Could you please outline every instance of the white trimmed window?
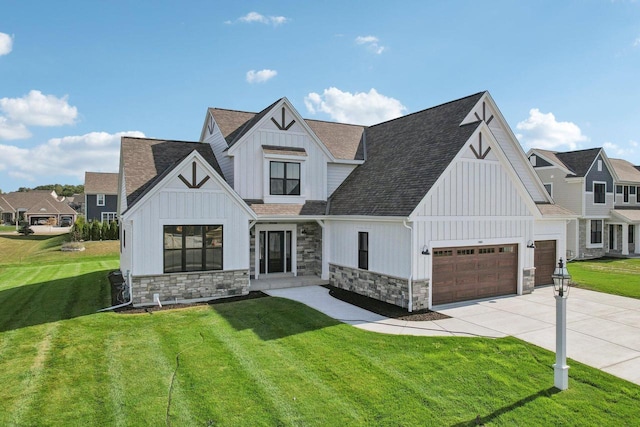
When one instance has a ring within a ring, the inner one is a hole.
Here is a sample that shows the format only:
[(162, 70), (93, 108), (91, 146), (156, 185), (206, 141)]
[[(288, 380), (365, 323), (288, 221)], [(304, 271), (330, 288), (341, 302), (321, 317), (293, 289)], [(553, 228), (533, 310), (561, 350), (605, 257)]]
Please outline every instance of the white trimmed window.
[(589, 243), (590, 247), (602, 247), (603, 237), (603, 220), (592, 220), (588, 222), (589, 226)]
[(605, 204), (606, 202), (606, 185), (607, 184), (603, 183), (594, 182), (593, 185), (593, 203), (596, 204)]
[(116, 221), (117, 219), (117, 213), (115, 212), (103, 212), (101, 215), (101, 221), (104, 222), (109, 222)]
[(97, 206), (105, 206), (105, 194), (97, 194), (96, 197), (97, 202)]

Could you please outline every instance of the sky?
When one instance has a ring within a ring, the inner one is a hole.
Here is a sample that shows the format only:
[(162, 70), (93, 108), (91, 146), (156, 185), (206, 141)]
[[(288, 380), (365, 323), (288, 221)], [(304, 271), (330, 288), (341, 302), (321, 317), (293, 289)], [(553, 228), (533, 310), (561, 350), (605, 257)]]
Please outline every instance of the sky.
[(198, 142), (208, 107), (258, 112), (283, 96), (288, 98), (304, 118), (372, 125), (488, 89), (525, 151), (533, 147), (559, 151), (603, 147), (610, 158), (624, 158), (640, 166), (640, 1), (627, 0), (443, 1), (160, 1), (0, 1), (0, 189), (5, 192), (47, 184), (83, 184), (85, 171), (117, 172), (120, 138), (124, 135)]

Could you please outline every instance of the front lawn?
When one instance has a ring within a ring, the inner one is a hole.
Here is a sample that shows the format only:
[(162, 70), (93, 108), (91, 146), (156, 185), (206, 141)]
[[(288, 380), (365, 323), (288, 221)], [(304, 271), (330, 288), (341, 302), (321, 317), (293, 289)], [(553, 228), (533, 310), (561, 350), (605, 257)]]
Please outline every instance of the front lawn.
[(608, 258), (595, 260), (570, 262), (567, 267), (576, 286), (586, 289), (634, 298), (640, 298), (640, 259), (614, 259)]
[[(571, 360), (570, 389), (560, 393), (552, 387), (554, 356), (549, 352), (516, 339), (438, 338), (380, 335), (342, 324), (296, 302), (271, 297), (139, 314), (95, 313), (109, 303), (107, 273), (118, 266), (115, 252), (104, 260), (89, 256), (70, 260), (58, 251), (59, 260), (47, 262), (0, 265), (0, 425), (233, 426), (259, 425), (266, 426), (476, 425), (477, 416), (486, 425), (635, 425), (640, 417), (640, 387)], [(37, 257), (48, 247), (31, 251)]]
[(10, 232), (14, 232), (16, 231), (16, 227), (11, 225), (0, 225), (0, 233)]

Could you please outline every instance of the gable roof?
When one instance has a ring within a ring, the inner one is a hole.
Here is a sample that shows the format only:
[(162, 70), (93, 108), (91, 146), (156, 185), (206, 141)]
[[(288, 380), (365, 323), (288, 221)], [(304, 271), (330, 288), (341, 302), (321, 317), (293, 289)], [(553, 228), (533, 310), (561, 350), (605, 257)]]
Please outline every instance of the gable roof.
[(623, 159), (616, 159), (610, 158), (609, 160), (614, 169), (617, 176), (620, 181), (627, 182), (631, 182), (640, 183), (640, 170), (635, 166), (631, 163)]
[(60, 200), (54, 196), (55, 193), (49, 190), (32, 190), (24, 192), (13, 192), (0, 195), (0, 203), (2, 206), (1, 210), (11, 211), (22, 210), (30, 214), (36, 213), (51, 214), (75, 214), (76, 212), (68, 206), (66, 200)]
[(475, 122), (464, 125), (459, 125), (485, 92), (481, 92), (473, 95), (367, 128), (364, 135), (367, 153), (367, 160), (352, 172), (330, 198), (328, 213), (333, 215), (409, 216), (481, 123)]
[[(365, 127), (363, 126), (315, 120), (303, 119), (306, 123), (336, 159), (347, 160), (363, 160), (362, 137)], [(216, 108), (208, 108), (209, 113), (214, 117), (229, 149), (284, 98), (280, 98), (260, 112), (256, 113)]]
[(558, 160), (577, 177), (584, 177), (591, 167), (602, 149), (600, 148), (592, 148), (590, 149), (580, 150), (560, 153), (556, 152), (555, 155)]
[(85, 172), (85, 182), (84, 184), (85, 194), (103, 194), (116, 195), (118, 191), (118, 173), (87, 172)]
[(209, 145), (196, 142), (174, 141), (144, 138), (121, 137), (121, 155), (126, 187), (127, 210), (131, 208), (141, 197), (186, 157), (195, 150), (210, 164), (219, 175), (223, 177), (222, 172)]

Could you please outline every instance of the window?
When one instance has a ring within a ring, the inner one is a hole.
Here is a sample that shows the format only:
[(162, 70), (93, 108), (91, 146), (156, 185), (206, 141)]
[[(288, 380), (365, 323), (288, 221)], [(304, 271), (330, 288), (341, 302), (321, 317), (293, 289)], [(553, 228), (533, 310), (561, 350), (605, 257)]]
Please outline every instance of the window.
[(196, 271), (223, 270), (223, 225), (164, 225), (164, 273)]
[(97, 194), (96, 198), (97, 200), (97, 206), (105, 206), (105, 195), (103, 194)]
[(368, 270), (368, 232), (358, 232), (358, 268)]
[(617, 185), (616, 188), (616, 194), (622, 194), (623, 190), (622, 191), (622, 187), (621, 185)]
[(270, 161), (270, 195), (300, 195), (300, 163), (284, 162)]
[(605, 198), (606, 184), (602, 183), (595, 183), (593, 184), (594, 204), (604, 204), (606, 199)]
[(635, 229), (634, 225), (629, 225), (628, 228), (628, 243), (633, 244), (634, 242), (634, 234)]
[(116, 221), (117, 219), (117, 213), (113, 212), (103, 212), (101, 215), (101, 221), (104, 222), (109, 222)]
[(546, 184), (544, 184), (544, 187), (550, 196), (552, 196), (552, 184), (550, 183)]
[(631, 195), (635, 195), (636, 193), (636, 187), (634, 186), (630, 186), (629, 189), (629, 191)]
[(599, 159), (597, 162), (597, 171), (600, 172), (602, 171), (602, 160)]
[(603, 221), (601, 220), (591, 220), (590, 241), (591, 244), (601, 244), (602, 242), (602, 237)]
[(625, 185), (623, 188), (623, 202), (625, 203), (629, 203), (629, 192), (630, 192), (629, 188), (630, 187)]
[(451, 250), (437, 250), (433, 252), (434, 256), (436, 257), (453, 256), (453, 251)]
[(457, 251), (457, 255), (460, 256), (468, 255), (472, 255), (475, 253), (474, 249), (458, 249)]

